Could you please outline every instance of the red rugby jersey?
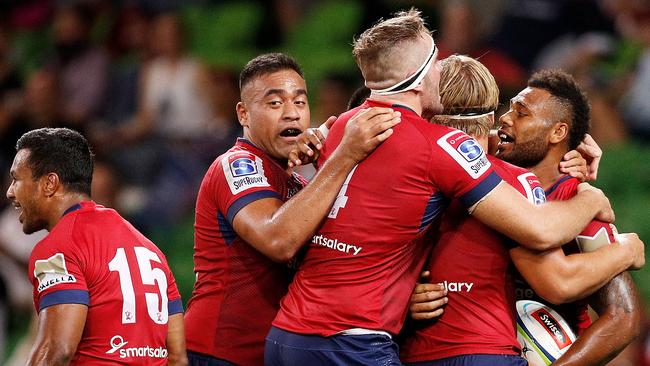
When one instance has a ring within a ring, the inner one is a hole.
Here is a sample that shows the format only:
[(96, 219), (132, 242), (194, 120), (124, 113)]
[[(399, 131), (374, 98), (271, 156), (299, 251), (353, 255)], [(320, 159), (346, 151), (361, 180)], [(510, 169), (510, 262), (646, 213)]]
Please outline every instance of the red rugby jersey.
[(185, 316), (187, 346), (188, 350), (226, 360), (241, 365), (263, 365), (264, 341), (279, 307), (279, 301), (285, 294), (292, 277), (292, 272), (287, 265), (273, 262), (237, 236), (232, 226), (232, 220), (238, 211), (255, 200), (272, 197), (285, 201), (299, 191), (306, 183), (298, 174), (288, 174), (283, 166), (247, 140), (239, 139), (234, 147), (216, 159), (205, 175), (198, 194), (196, 209), (194, 259), (196, 282)]
[[(425, 235), (432, 223), (445, 208), (449, 199), (459, 198), (466, 207), (471, 207), (484, 197), (501, 181), (477, 142), (462, 132), (447, 127), (431, 124), (406, 107), (395, 105), (391, 107), (402, 112), (401, 121), (394, 129), (394, 134), (350, 173), (321, 229), (315, 234), (303, 261), (281, 304), (281, 308), (273, 324), (282, 329), (297, 333), (327, 336), (352, 328), (363, 328), (398, 333), (405, 318), (408, 299), (431, 246), (431, 238)], [(359, 109), (354, 109), (341, 115), (330, 131), (320, 158), (325, 160), (340, 142), (347, 121)], [(391, 106), (367, 100), (360, 108), (375, 106)]]
[[(410, 321), (401, 335), (400, 358), (405, 362), (421, 362), (468, 354), (501, 354), (518, 355), (520, 351), (515, 332), (514, 295), (509, 240), (499, 233), (483, 224), (468, 213), (460, 202), (454, 200), (443, 216), (438, 239), (432, 251), (425, 269), (431, 272), (430, 283), (444, 283), (448, 291), (448, 303), (442, 316), (433, 321)], [(489, 156), (495, 170), (504, 180), (535, 204), (542, 204), (545, 200), (544, 191), (535, 175), (526, 170)]]
[(169, 315), (182, 312), (182, 303), (172, 273), (162, 252), (114, 210), (98, 205), (91, 201), (86, 201), (69, 208), (47, 237), (35, 246), (29, 260), (29, 275), (34, 287), (34, 301), (37, 312), (49, 306), (72, 303), (88, 305), (88, 312), (84, 330), (71, 365), (166, 365), (168, 353), (166, 347)]
[[(588, 246), (597, 243), (606, 243), (610, 244), (615, 242), (614, 233), (610, 224), (596, 220), (592, 220), (585, 228), (572, 242), (565, 244), (562, 248), (567, 254), (576, 253), (580, 250), (578, 246)], [(591, 320), (588, 313), (588, 304), (581, 300), (573, 303), (560, 305), (551, 305), (555, 310), (559, 312), (578, 335), (591, 325)], [(549, 201), (554, 200), (569, 200), (577, 194), (577, 187), (580, 182), (575, 178), (564, 175), (550, 188), (546, 192), (546, 196)], [(547, 303), (544, 299), (537, 295), (521, 276), (519, 275), (515, 282), (517, 299), (532, 299), (543, 303)]]

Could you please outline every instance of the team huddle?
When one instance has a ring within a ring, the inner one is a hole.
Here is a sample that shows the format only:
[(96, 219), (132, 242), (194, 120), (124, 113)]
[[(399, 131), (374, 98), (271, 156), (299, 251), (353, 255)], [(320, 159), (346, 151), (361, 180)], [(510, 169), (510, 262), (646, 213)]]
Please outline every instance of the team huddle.
[[(240, 101), (235, 108), (244, 132), (232, 148), (215, 160), (206, 173), (197, 196), (194, 243), (195, 286), (185, 311), (172, 273), (162, 252), (116, 212), (91, 201), (92, 155), (84, 137), (72, 130), (48, 128), (30, 131), (18, 140), (7, 196), (18, 210), (25, 234), (47, 228), (49, 234), (33, 250), (28, 267), (40, 324), (28, 365), (445, 365), (533, 365), (532, 351), (518, 340), (516, 300), (535, 300), (554, 308), (578, 336), (562, 355), (541, 357), (555, 365), (602, 365), (616, 356), (639, 334), (641, 307), (629, 271), (644, 266), (644, 244), (636, 234), (616, 234), (613, 211), (604, 193), (582, 181), (596, 179), (600, 151), (588, 135), (590, 107), (586, 97), (571, 75), (550, 69), (535, 73), (521, 92), (510, 101), (510, 109), (495, 121), (500, 92), (493, 76), (477, 59), (455, 55), (439, 61), (436, 44), (417, 10), (409, 10), (375, 24), (355, 39), (353, 54), (367, 87), (352, 99), (348, 111), (312, 130), (306, 85), (301, 68), (291, 57), (278, 53), (261, 55), (248, 62), (240, 74)], [(292, 170), (296, 165), (314, 163), (318, 171), (309, 182)], [(590, 308), (599, 316), (592, 320)]]

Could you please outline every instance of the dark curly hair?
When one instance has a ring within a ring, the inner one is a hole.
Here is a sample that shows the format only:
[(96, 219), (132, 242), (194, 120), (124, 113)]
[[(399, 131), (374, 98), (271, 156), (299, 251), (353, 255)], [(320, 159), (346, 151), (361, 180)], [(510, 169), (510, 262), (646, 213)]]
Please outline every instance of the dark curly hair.
[(590, 104), (585, 94), (572, 76), (561, 70), (542, 70), (533, 74), (526, 83), (530, 87), (543, 89), (549, 92), (552, 96), (558, 100), (570, 117), (570, 123), (568, 137), (568, 146), (569, 150), (573, 150), (578, 146), (590, 129)]

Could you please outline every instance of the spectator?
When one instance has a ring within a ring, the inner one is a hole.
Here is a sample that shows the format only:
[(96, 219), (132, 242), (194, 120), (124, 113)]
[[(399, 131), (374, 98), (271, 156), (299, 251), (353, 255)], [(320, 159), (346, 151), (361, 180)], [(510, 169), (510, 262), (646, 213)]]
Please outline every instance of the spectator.
[(10, 132), (12, 125), (20, 108), (22, 97), (22, 81), (10, 59), (10, 35), (7, 27), (0, 23), (0, 144), (1, 148), (0, 153), (0, 168), (3, 171), (7, 170), (11, 164), (11, 154), (13, 154), (13, 137)]
[[(141, 214), (133, 218), (144, 231), (153, 226), (166, 226), (183, 216), (193, 205), (201, 174), (207, 165), (201, 162), (207, 160), (202, 154), (215, 139), (211, 134), (215, 129), (215, 118), (212, 95), (215, 91), (210, 73), (202, 64), (185, 53), (183, 35), (179, 19), (174, 14), (161, 14), (154, 18), (151, 25), (150, 47), (151, 57), (142, 71), (139, 87), (140, 93), (135, 119), (119, 128), (120, 141), (133, 144), (143, 143), (153, 149), (148, 156), (138, 155), (137, 160), (145, 166), (156, 168), (144, 183), (147, 187), (147, 196), (143, 198), (144, 205), (138, 210)], [(132, 162), (136, 160), (127, 157), (121, 161)]]
[(618, 22), (622, 29), (622, 33), (627, 34), (631, 39), (639, 44), (642, 48), (642, 52), (635, 71), (631, 78), (632, 82), (627, 92), (623, 97), (622, 102), (620, 106), (622, 115), (631, 133), (630, 135), (645, 141), (650, 141), (650, 105), (647, 100), (650, 100), (650, 2), (644, 1), (627, 12), (623, 12), (619, 17)]
[(441, 59), (455, 53), (466, 55), (480, 60), (490, 71), (496, 80), (501, 91), (502, 103), (515, 95), (525, 82), (526, 76), (526, 71), (517, 61), (498, 49), (487, 44), (487, 37), (490, 31), (485, 20), (480, 16), (482, 9), (468, 1), (449, 1), (442, 2), (440, 33), (438, 45)]
[(102, 49), (91, 44), (90, 36), (93, 24), (93, 15), (87, 5), (78, 4), (58, 8), (53, 21), (53, 30), (55, 53), (47, 66), (50, 70), (58, 74), (60, 79), (62, 111), (65, 118), (79, 128), (83, 128), (87, 122), (97, 115), (104, 101), (109, 59), (107, 53)]

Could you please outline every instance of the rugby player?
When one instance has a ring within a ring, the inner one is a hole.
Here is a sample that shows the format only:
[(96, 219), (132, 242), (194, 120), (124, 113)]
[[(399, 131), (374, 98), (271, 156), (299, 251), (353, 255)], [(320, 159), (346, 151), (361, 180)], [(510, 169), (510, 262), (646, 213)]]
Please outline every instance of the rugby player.
[(196, 281), (185, 317), (189, 361), (194, 365), (259, 365), (263, 363), (264, 341), (279, 307), (279, 301), (286, 293), (294, 271), (284, 262), (291, 260), (316, 229), (327, 213), (345, 178), (355, 164), (392, 133), (391, 127), (399, 122), (399, 113), (385, 107), (363, 110), (346, 130), (345, 140), (308, 185), (302, 177), (288, 169), (287, 158), (297, 136), (309, 126), (310, 118), (306, 84), (299, 65), (287, 55), (275, 53), (258, 56), (245, 66), (240, 75), (241, 100), (236, 107), (239, 120), (243, 128), (243, 137), (227, 152), (216, 159), (205, 175), (198, 194), (196, 209), (194, 258)]
[(85, 138), (77, 132), (63, 128), (42, 128), (25, 133), (16, 143), (17, 152), (10, 172), (12, 180), (6, 196), (20, 212), (19, 219), (27, 235), (45, 228), (49, 233), (32, 251), (29, 262), (29, 275), (33, 285), (34, 305), (39, 316), (36, 340), (27, 365), (187, 365), (183, 325), (182, 304), (172, 273), (162, 252), (115, 211), (98, 205), (90, 199), (93, 165), (91, 152)]
[[(543, 70), (533, 75), (528, 81), (528, 86), (511, 100), (510, 110), (500, 118), (499, 135), (501, 139), (497, 156), (516, 165), (526, 167), (536, 174), (546, 192), (547, 200), (568, 200), (576, 194), (577, 180), (558, 171), (557, 165), (567, 151), (576, 147), (589, 130), (590, 108), (587, 98), (573, 78), (564, 72), (553, 70)], [(597, 365), (606, 364), (625, 348), (640, 333), (642, 308), (639, 301), (639, 296), (629, 273), (623, 272), (615, 277), (584, 302), (575, 302), (563, 307), (556, 307), (572, 326), (577, 328), (579, 338), (564, 355), (555, 361), (553, 365), (565, 365), (580, 364)], [(514, 249), (511, 254), (519, 271), (534, 290), (541, 294), (540, 289), (543, 283), (572, 286), (576, 284), (565, 272), (549, 270), (542, 272), (533, 272), (534, 264), (544, 261), (553, 263), (566, 252), (590, 251), (599, 246), (613, 244), (617, 237), (609, 224), (594, 219), (575, 240), (542, 256), (523, 248)], [(557, 304), (577, 300), (571, 293), (561, 297), (547, 300)], [(599, 317), (592, 324), (587, 313), (587, 303), (595, 310)], [(593, 262), (594, 276), (600, 269), (600, 262)], [(529, 293), (527, 285), (518, 292), (524, 294)], [(635, 234), (630, 234), (632, 238), (638, 240)], [(541, 277), (551, 277), (542, 281)]]
[[(401, 355), (403, 361), (415, 365), (525, 365), (527, 361), (520, 357), (519, 345), (515, 333), (514, 305), (515, 295), (509, 252), (511, 248), (501, 235), (482, 224), (462, 210), (459, 202), (452, 202), (442, 221), (441, 231), (426, 267), (433, 282), (443, 282), (442, 289), (436, 285), (418, 285), (412, 298), (411, 312), (416, 319), (432, 318), (441, 314), (446, 297), (420, 303), (426, 297), (437, 297), (441, 289), (448, 291), (449, 302), (444, 308), (444, 315), (433, 322), (413, 324), (402, 334)], [(434, 117), (434, 122), (463, 130), (475, 138), (487, 149), (489, 131), (494, 124), (494, 111), (498, 105), (498, 87), (492, 75), (480, 62), (469, 57), (453, 55), (442, 61), (441, 86), (441, 100), (445, 109), (442, 114)], [(544, 260), (545, 253), (526, 251), (541, 258), (536, 262), (530, 260), (528, 273), (555, 272), (549, 276), (535, 276), (548, 282), (541, 287), (544, 297), (583, 297), (592, 293), (625, 269), (639, 267), (643, 258), (643, 243), (633, 236), (626, 245), (617, 244), (600, 248), (597, 252), (565, 256), (559, 251), (553, 261)], [(493, 157), (489, 157), (501, 177), (534, 203), (539, 204), (545, 201), (544, 191), (534, 174)], [(566, 279), (557, 284), (556, 273), (562, 273)], [(426, 286), (430, 290), (426, 293), (422, 292)], [(592, 263), (600, 263), (597, 269)]]
[[(399, 364), (397, 347), (392, 338), (400, 329), (406, 314), (409, 296), (427, 254), (436, 220), (444, 209), (446, 200), (456, 198), (479, 220), (534, 249), (549, 249), (572, 238), (595, 216), (612, 221), (612, 212), (603, 193), (586, 185), (572, 201), (534, 206), (509, 185), (503, 184), (477, 142), (462, 132), (430, 123), (426, 119), (442, 111), (438, 93), (439, 69), (435, 44), (418, 11), (412, 10), (375, 24), (355, 41), (354, 55), (372, 95), (360, 108), (378, 106), (392, 108), (401, 112), (402, 122), (394, 128), (394, 135), (351, 171), (322, 227), (314, 237), (282, 303), (266, 341), (265, 360), (266, 365), (311, 364)], [(346, 123), (358, 108), (340, 115), (330, 131), (319, 158), (319, 166), (323, 165), (341, 140)]]

